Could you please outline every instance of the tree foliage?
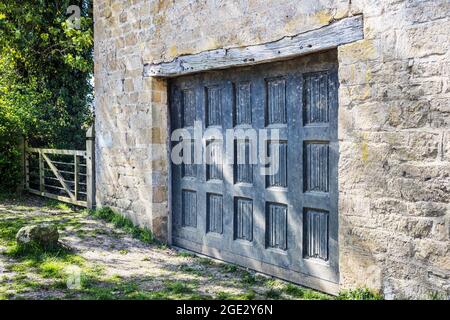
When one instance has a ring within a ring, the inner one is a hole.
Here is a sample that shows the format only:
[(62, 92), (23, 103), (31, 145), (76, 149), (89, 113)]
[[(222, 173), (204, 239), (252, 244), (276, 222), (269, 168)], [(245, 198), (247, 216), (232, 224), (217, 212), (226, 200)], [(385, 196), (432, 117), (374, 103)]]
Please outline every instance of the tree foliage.
[[(20, 166), (17, 147), (18, 139), (24, 134), (33, 146), (40, 146), (64, 148), (83, 148), (85, 129), (92, 121), (91, 106), (92, 101), (93, 35), (92, 4), (90, 0), (71, 1), (67, 0), (58, 1), (36, 0), (1, 0), (0, 5), (0, 188), (13, 187), (18, 181)], [(71, 4), (80, 7), (80, 28), (76, 28), (68, 19), (67, 9)]]

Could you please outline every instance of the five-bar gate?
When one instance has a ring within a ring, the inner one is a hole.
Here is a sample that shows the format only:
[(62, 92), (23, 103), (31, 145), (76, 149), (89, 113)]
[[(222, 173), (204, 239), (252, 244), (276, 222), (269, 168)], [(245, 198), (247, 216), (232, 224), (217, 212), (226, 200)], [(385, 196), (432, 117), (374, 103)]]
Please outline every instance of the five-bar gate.
[(93, 128), (88, 130), (86, 137), (86, 150), (67, 150), (55, 149), (35, 148), (29, 147), (26, 141), (24, 148), (25, 190), (31, 193), (68, 203), (93, 209), (95, 196), (94, 149), (94, 133)]

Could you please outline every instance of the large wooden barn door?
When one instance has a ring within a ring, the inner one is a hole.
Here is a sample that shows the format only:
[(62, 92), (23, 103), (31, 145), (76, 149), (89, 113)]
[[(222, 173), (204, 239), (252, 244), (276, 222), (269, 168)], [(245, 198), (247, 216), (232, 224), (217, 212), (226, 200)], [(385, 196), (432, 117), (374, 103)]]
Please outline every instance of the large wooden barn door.
[[(178, 246), (327, 291), (338, 281), (338, 249), (337, 174), (338, 152), (337, 136), (338, 86), (335, 53), (329, 52), (305, 58), (250, 67), (211, 72), (177, 78), (171, 81), (170, 98), (172, 131), (183, 127), (190, 136), (183, 137), (184, 152), (191, 153), (187, 158), (194, 159), (194, 127), (197, 120), (203, 132), (213, 129), (223, 136), (201, 136), (201, 164), (172, 164), (172, 189), (173, 243)], [(260, 174), (268, 166), (261, 162), (261, 155), (268, 156), (278, 153), (276, 169), (272, 175)], [(257, 143), (241, 132), (252, 128), (258, 135)], [(252, 156), (255, 149), (258, 163), (251, 163)], [(274, 138), (270, 133), (278, 131), (278, 137)], [(266, 130), (267, 136), (261, 136), (261, 129)], [(233, 156), (226, 146), (232, 146)]]

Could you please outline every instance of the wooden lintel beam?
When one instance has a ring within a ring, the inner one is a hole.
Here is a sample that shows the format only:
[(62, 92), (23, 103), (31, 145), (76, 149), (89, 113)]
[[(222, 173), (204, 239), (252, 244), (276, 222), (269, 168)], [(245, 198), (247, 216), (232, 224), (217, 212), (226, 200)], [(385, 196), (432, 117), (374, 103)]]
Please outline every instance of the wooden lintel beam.
[(363, 19), (361, 15), (341, 19), (321, 28), (293, 36), (289, 36), (273, 42), (257, 45), (224, 49), (219, 49), (201, 52), (196, 54), (180, 56), (170, 62), (165, 62), (157, 64), (148, 64), (144, 65), (144, 75), (149, 77), (153, 76), (158, 77), (172, 77), (205, 71), (257, 64), (262, 63), (292, 58), (298, 56), (330, 49), (335, 48), (341, 45), (363, 39), (364, 35), (363, 30)]

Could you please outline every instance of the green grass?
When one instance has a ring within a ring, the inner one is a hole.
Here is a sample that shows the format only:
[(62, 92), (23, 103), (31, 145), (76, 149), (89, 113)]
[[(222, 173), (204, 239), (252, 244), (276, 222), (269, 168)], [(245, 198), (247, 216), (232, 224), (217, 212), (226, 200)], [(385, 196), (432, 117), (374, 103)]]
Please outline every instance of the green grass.
[(268, 278), (270, 279), (266, 279), (265, 284), (267, 287), (274, 288), (281, 287), (283, 284), (284, 283), (279, 280), (274, 278)]
[(220, 269), (224, 272), (229, 273), (233, 273), (237, 271), (238, 270), (237, 266), (229, 264), (222, 264), (220, 267)]
[(61, 279), (65, 277), (65, 273), (64, 271), (67, 265), (64, 261), (59, 261), (58, 259), (50, 258), (40, 264), (39, 269), (39, 273), (45, 278), (57, 278)]
[(99, 281), (92, 280), (89, 282), (84, 281), (83, 285), (83, 289), (76, 293), (83, 299), (94, 300), (105, 300), (126, 299), (130, 295), (139, 291), (137, 284), (133, 282), (106, 283)]
[[(17, 273), (9, 286), (15, 291), (14, 298), (18, 298), (20, 294), (26, 292), (52, 289), (68, 291), (67, 282), (70, 276), (70, 269), (76, 267), (80, 272), (81, 281), (85, 283), (87, 279), (96, 278), (101, 274), (98, 269), (89, 266), (85, 260), (80, 256), (65, 248), (60, 247), (49, 250), (44, 250), (40, 248), (24, 248), (17, 246), (10, 246), (3, 254), (15, 260), (14, 263), (8, 266), (9, 270)], [(46, 279), (51, 282), (44, 284), (40, 279)]]
[(182, 264), (178, 266), (178, 270), (182, 271), (183, 272), (198, 276), (202, 276), (203, 275), (202, 271), (201, 271), (186, 264)]
[(14, 245), (7, 248), (7, 249), (3, 254), (15, 259), (17, 261), (13, 266), (14, 271), (22, 272), (27, 271), (34, 271), (30, 268), (35, 268), (38, 273), (45, 278), (61, 278), (64, 269), (69, 266), (82, 266), (85, 264), (85, 260), (71, 251), (72, 250), (60, 246), (50, 249), (45, 250), (39, 247), (23, 247), (16, 245)]
[(174, 294), (182, 294), (191, 293), (193, 292), (193, 288), (185, 283), (180, 281), (173, 281), (175, 282), (170, 281), (166, 281), (166, 290)]
[(247, 271), (244, 271), (242, 277), (242, 283), (246, 285), (253, 285), (257, 283), (257, 280), (255, 275)]
[(73, 293), (68, 298), (80, 297), (81, 299), (100, 300), (115, 300), (119, 299), (124, 300), (154, 300), (191, 299), (211, 299), (210, 296), (200, 294), (196, 292), (196, 283), (193, 282), (187, 283), (179, 281), (166, 280), (164, 283), (164, 287), (160, 290), (152, 290), (148, 291), (141, 288), (136, 280), (124, 279), (120, 277), (114, 276), (110, 278), (102, 280), (97, 279), (83, 285), (83, 289), (78, 292)]
[(140, 240), (146, 243), (154, 243), (156, 242), (152, 234), (149, 230), (145, 228), (141, 228), (134, 225), (131, 220), (121, 215), (114, 212), (109, 208), (105, 208), (107, 207), (97, 210), (92, 210), (88, 212), (94, 217), (98, 218), (111, 223), (117, 228), (121, 229), (135, 238)]
[(191, 258), (195, 258), (196, 256), (192, 253), (185, 251), (179, 251), (178, 250), (177, 255), (181, 257)]
[(449, 295), (448, 297), (444, 292), (431, 291), (433, 292), (428, 293), (428, 297), (426, 297), (430, 300), (448, 300), (450, 299)]
[(314, 290), (302, 287), (292, 284), (288, 283), (284, 288), (283, 291), (289, 295), (296, 298), (300, 299), (311, 300), (329, 300), (333, 298), (333, 297), (326, 294), (315, 291)]
[(20, 228), (21, 228), (26, 225), (28, 221), (24, 218), (6, 218), (8, 219), (0, 220), (0, 244), (7, 246), (12, 246), (15, 242), (15, 237)]
[(280, 299), (281, 295), (281, 292), (278, 290), (272, 288), (265, 292), (265, 294), (266, 298), (271, 299)]
[(250, 290), (249, 292), (238, 294), (234, 294), (226, 292), (219, 292), (217, 293), (215, 298), (219, 300), (251, 300), (255, 299), (255, 295), (256, 296), (254, 292)]
[(337, 297), (338, 300), (383, 300), (383, 296), (377, 292), (373, 290), (366, 288), (356, 288), (358, 289), (346, 290), (341, 291)]
[(197, 262), (204, 266), (215, 266), (217, 263), (211, 259), (209, 258), (200, 257), (197, 261), (199, 261)]
[(49, 198), (46, 202), (45, 206), (48, 208), (61, 210), (64, 211), (69, 211), (71, 210), (71, 206), (69, 204), (61, 202), (61, 201), (50, 199)]
[[(93, 271), (88, 267), (85, 260), (70, 249), (60, 245), (53, 248), (49, 248), (45, 249), (38, 246), (30, 246), (24, 247), (16, 244), (15, 237), (19, 229), (28, 224), (51, 220), (50, 217), (34, 219), (27, 219), (20, 217), (6, 217), (0, 221), (0, 244), (5, 247), (2, 254), (8, 257), (13, 262), (5, 267), (8, 270), (17, 273), (6, 286), (15, 291), (14, 297), (18, 298), (20, 294), (28, 291), (41, 290), (47, 290), (49, 288), (68, 289), (66, 284), (68, 276), (67, 272), (68, 268), (74, 266), (79, 267), (82, 273), (89, 273)], [(1, 292), (2, 286), (0, 283), (0, 298), (10, 298), (10, 295)], [(50, 280), (50, 284), (44, 285), (39, 283), (39, 278)]]

